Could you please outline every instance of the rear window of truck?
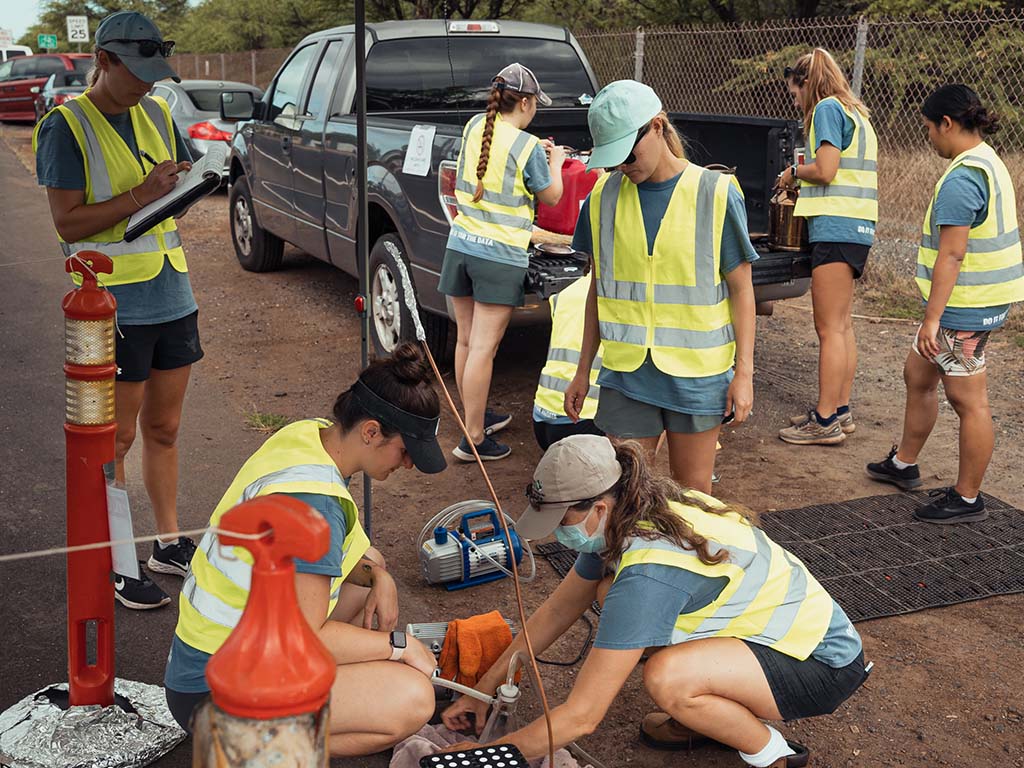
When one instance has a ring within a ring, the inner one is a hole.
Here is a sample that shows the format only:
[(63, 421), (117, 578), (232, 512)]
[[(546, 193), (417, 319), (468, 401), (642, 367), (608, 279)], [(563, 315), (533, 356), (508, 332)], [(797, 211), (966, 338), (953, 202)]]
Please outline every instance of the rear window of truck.
[(385, 112), (459, 108), (484, 110), (492, 78), (503, 66), (517, 61), (534, 71), (542, 88), (557, 107), (576, 107), (588, 103), (594, 92), (586, 71), (574, 48), (568, 42), (507, 37), (435, 37), (382, 41), (372, 46), (368, 55), (366, 67), (368, 111)]

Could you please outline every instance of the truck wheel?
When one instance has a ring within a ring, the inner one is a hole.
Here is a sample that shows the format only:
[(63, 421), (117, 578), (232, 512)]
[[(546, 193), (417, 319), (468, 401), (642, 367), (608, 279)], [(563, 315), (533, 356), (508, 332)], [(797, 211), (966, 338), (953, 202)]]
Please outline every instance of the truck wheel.
[(260, 227), (255, 218), (249, 185), (246, 177), (242, 174), (231, 185), (229, 197), (230, 228), (237, 259), (246, 271), (261, 272), (271, 271), (279, 268), (282, 262), (284, 242), (276, 236)]
[[(369, 295), (370, 329), (375, 352), (379, 355), (389, 355), (402, 341), (416, 341), (415, 330), (406, 300), (401, 273), (396, 260), (401, 259), (406, 270), (409, 266), (401, 240), (397, 234), (387, 233), (377, 240), (370, 253)], [(448, 329), (449, 323), (447, 318), (421, 311), (420, 314), (429, 348), (439, 362), (447, 357)]]

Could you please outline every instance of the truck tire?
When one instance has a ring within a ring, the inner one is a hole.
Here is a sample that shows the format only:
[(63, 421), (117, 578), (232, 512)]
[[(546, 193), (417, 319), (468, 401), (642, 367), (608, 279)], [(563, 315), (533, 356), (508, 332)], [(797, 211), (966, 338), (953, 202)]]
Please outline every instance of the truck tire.
[[(368, 283), (370, 320), (370, 333), (376, 355), (389, 355), (403, 341), (416, 341), (415, 329), (406, 300), (401, 273), (395, 259), (401, 259), (407, 272), (409, 266), (400, 237), (394, 233), (387, 233), (377, 240), (370, 253), (370, 270)], [(428, 346), (438, 362), (448, 359), (449, 353), (450, 324), (447, 317), (437, 316), (421, 310), (420, 315)]]
[(231, 235), (238, 261), (245, 270), (255, 272), (264, 272), (278, 269), (282, 262), (284, 242), (275, 235), (261, 228), (255, 218), (249, 185), (246, 176), (240, 175), (231, 186), (229, 195), (230, 225)]

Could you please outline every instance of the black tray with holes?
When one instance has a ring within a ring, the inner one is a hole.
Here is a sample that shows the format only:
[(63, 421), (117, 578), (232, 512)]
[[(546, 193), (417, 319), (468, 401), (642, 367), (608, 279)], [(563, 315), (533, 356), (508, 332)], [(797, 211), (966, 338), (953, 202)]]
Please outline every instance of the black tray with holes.
[(421, 758), (419, 764), (420, 768), (527, 768), (528, 762), (522, 754), (514, 745), (501, 744), (493, 746), (425, 756)]

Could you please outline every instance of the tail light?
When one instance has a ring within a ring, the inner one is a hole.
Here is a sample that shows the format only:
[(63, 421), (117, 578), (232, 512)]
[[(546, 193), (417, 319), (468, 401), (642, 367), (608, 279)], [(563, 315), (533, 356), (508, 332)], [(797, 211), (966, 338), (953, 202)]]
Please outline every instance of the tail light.
[(439, 188), (438, 193), (442, 208), (449, 225), (453, 222), (458, 213), (457, 202), (455, 194), (457, 175), (457, 164), (453, 161), (444, 161), (439, 164), (438, 181)]
[(190, 126), (188, 130), (189, 137), (193, 139), (230, 142), (232, 138), (232, 134), (219, 129), (208, 121), (203, 121)]

